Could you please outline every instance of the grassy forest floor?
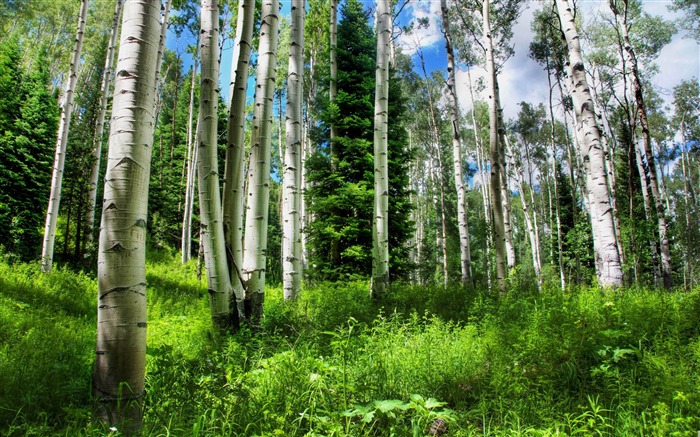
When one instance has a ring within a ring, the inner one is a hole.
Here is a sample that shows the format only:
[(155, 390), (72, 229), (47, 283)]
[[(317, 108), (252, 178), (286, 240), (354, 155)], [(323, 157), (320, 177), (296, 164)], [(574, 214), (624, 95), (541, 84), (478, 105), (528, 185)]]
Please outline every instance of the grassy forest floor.
[[(322, 284), (305, 289), (300, 302), (284, 303), (280, 288), (269, 289), (261, 332), (245, 330), (229, 337), (212, 332), (204, 284), (196, 279), (195, 265), (180, 266), (176, 257), (152, 253), (148, 266), (148, 348), (144, 435), (151, 436), (321, 436), (423, 436), (440, 423), (447, 424), (447, 436), (556, 435), (696, 435), (700, 427), (700, 291), (669, 293), (640, 289), (609, 291), (586, 288), (562, 292), (546, 285), (542, 293), (517, 283), (505, 298), (458, 288), (396, 286), (382, 303), (369, 300), (366, 282)], [(91, 276), (61, 268), (48, 276), (40, 273), (39, 264), (0, 264), (0, 435), (116, 435), (120, 433), (91, 423), (90, 389), (95, 338), (96, 281)]]

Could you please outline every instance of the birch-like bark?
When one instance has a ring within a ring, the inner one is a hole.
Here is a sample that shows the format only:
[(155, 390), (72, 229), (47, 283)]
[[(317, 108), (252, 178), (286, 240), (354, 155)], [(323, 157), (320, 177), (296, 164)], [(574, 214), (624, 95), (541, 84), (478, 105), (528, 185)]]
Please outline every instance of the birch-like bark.
[(100, 98), (100, 111), (96, 122), (93, 143), (93, 160), (90, 178), (90, 184), (88, 196), (88, 206), (85, 217), (87, 233), (87, 241), (92, 243), (94, 231), (94, 224), (97, 195), (97, 188), (101, 163), (102, 149), (104, 133), (104, 124), (108, 103), (108, 95), (112, 80), (114, 55), (119, 34), (119, 27), (122, 10), (123, 0), (116, 0), (110, 36), (103, 74)]
[(496, 260), (496, 276), (498, 289), (503, 293), (506, 289), (507, 267), (506, 234), (502, 188), (502, 156), (499, 134), (498, 116), (499, 106), (497, 98), (497, 83), (492, 37), (490, 27), (489, 0), (484, 0), (482, 12), (483, 20), (484, 44), (486, 51), (486, 63), (489, 88), (490, 151), (491, 167), (490, 186), (492, 201), (492, 215)]
[(239, 312), (244, 311), (243, 301), (245, 292), (242, 284), (241, 269), (243, 261), (243, 219), (245, 203), (244, 184), (246, 101), (250, 58), (252, 43), (254, 22), (255, 4), (254, 0), (240, 0), (239, 5), (236, 35), (236, 43), (232, 57), (230, 87), (230, 107), (227, 126), (228, 127), (223, 196), (223, 215), (225, 235), (229, 258), (229, 271), (236, 301), (236, 305)]
[(568, 0), (554, 0), (567, 44), (568, 52), (567, 70), (571, 77), (574, 87), (572, 93), (577, 119), (577, 129), (580, 133), (579, 137), (582, 141), (582, 151), (588, 196), (594, 247), (596, 269), (599, 283), (603, 286), (622, 286), (623, 273), (616, 242), (609, 188), (606, 181), (605, 163), (600, 141), (600, 132), (596, 122), (591, 95), (587, 83), (578, 34)]
[(649, 125), (636, 55), (629, 37), (626, 17), (628, 4), (628, 0), (623, 0), (624, 8), (624, 17), (616, 7), (615, 0), (610, 0), (609, 4), (612, 11), (615, 16), (624, 46), (624, 50), (629, 66), (629, 73), (632, 83), (637, 113), (642, 133), (642, 138), (644, 160), (648, 169), (646, 173), (650, 186), (657, 218), (657, 225), (659, 236), (659, 243), (661, 259), (661, 268), (663, 279), (663, 284), (666, 289), (670, 289), (672, 282), (672, 272), (671, 268), (670, 247), (666, 218), (666, 209), (661, 195), (656, 167), (656, 162), (652, 148)]
[(230, 302), (233, 291), (228, 268), (223, 225), (218, 166), (218, 136), (217, 132), (219, 60), (218, 42), (219, 38), (219, 13), (218, 0), (201, 0), (201, 30), (200, 35), (201, 71), (197, 144), (198, 154), (197, 165), (200, 211), (205, 264), (207, 276), (210, 309), (214, 326), (222, 329), (237, 325), (240, 321), (237, 311), (230, 311)]
[(75, 90), (78, 79), (82, 48), (88, 12), (89, 0), (82, 0), (79, 15), (74, 47), (69, 72), (69, 78), (62, 108), (57, 140), (49, 201), (47, 210), (42, 251), (42, 269), (43, 273), (49, 273), (52, 269), (56, 228), (61, 198), (61, 192), (68, 136), (73, 108)]
[(375, 100), (374, 131), (374, 199), (372, 283), (370, 292), (373, 297), (378, 298), (385, 294), (389, 285), (389, 211), (388, 140), (388, 117), (390, 42), (392, 35), (392, 9), (390, 0), (377, 0), (376, 4), (377, 12), (377, 58)]
[(448, 64), (447, 69), (447, 85), (448, 91), (447, 96), (451, 122), (452, 134), (454, 176), (455, 187), (457, 194), (457, 213), (460, 247), (461, 283), (463, 287), (472, 283), (471, 258), (469, 240), (469, 232), (466, 207), (466, 188), (463, 175), (459, 117), (459, 109), (456, 88), (455, 74), (454, 51), (449, 27), (450, 23), (446, 0), (441, 0), (441, 9), (443, 24), (443, 33), (445, 40)]
[[(194, 54), (194, 62), (191, 70), (190, 93), (190, 97), (188, 113), (187, 136), (187, 148), (186, 169), (187, 176), (185, 188), (185, 197), (182, 230), (182, 237), (181, 260), (183, 264), (189, 261), (191, 257), (192, 223), (192, 219), (194, 196), (195, 179), (196, 175), (197, 149), (193, 140), (193, 129), (195, 86), (198, 63), (198, 54), (199, 50), (197, 49)], [(198, 137), (199, 126), (199, 122), (197, 122), (194, 138)]]
[(245, 301), (246, 316), (255, 324), (260, 322), (263, 312), (267, 250), (267, 234), (269, 202), (270, 155), (272, 122), (273, 96), (275, 82), (276, 56), (278, 42), (279, 0), (264, 0), (262, 6), (262, 18), (260, 30), (253, 123), (252, 140), (247, 181), (248, 193), (248, 202), (245, 223), (244, 258), (241, 272), (245, 283)]
[(282, 246), (283, 254), (283, 282), (284, 298), (290, 300), (296, 300), (299, 296), (301, 289), (302, 268), (301, 261), (301, 237), (300, 233), (301, 188), (302, 120), (303, 80), (304, 66), (304, 31), (305, 0), (292, 0), (290, 46), (287, 87), (286, 130), (286, 141), (283, 182), (283, 242)]
[(115, 425), (122, 431), (138, 430), (141, 425), (146, 353), (146, 273), (145, 268), (147, 208), (150, 165), (154, 135), (154, 113), (156, 60), (159, 34), (160, 0), (127, 0), (124, 6), (121, 40), (117, 65), (109, 143), (109, 152), (106, 172), (98, 254), (97, 342), (93, 382), (93, 395), (97, 402), (96, 417), (108, 426)]

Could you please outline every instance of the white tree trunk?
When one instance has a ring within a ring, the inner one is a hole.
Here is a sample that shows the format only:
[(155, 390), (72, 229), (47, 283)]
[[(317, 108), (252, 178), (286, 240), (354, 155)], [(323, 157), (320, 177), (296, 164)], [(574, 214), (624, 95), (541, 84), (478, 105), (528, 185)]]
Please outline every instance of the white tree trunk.
[[(187, 176), (185, 188), (185, 198), (182, 231), (182, 237), (181, 260), (183, 264), (189, 261), (191, 257), (192, 219), (194, 191), (196, 173), (197, 151), (193, 139), (193, 130), (192, 128), (194, 116), (194, 95), (198, 61), (197, 62), (198, 50), (193, 54), (194, 60), (193, 66), (191, 70), (190, 97), (188, 113), (187, 136), (187, 156), (186, 160)], [(198, 136), (199, 126), (199, 122), (197, 122), (197, 128), (194, 137)]]
[(232, 57), (230, 87), (230, 108), (229, 113), (223, 199), (223, 215), (226, 243), (229, 249), (229, 267), (231, 280), (239, 313), (244, 310), (243, 300), (245, 292), (242, 284), (241, 269), (243, 261), (243, 219), (245, 202), (244, 195), (245, 128), (246, 118), (246, 98), (254, 22), (255, 4), (253, 0), (240, 0), (239, 6), (236, 35), (236, 43)]
[(141, 423), (142, 402), (145, 388), (146, 332), (146, 280), (145, 261), (148, 190), (154, 129), (155, 73), (159, 32), (160, 0), (128, 0), (125, 4), (113, 102), (113, 106), (98, 253), (98, 298), (96, 355), (93, 382), (93, 394), (97, 402), (97, 417), (107, 425), (115, 425), (122, 431), (138, 429)]
[(218, 164), (218, 136), (217, 132), (218, 106), (219, 52), (218, 48), (219, 34), (219, 13), (218, 0), (201, 0), (201, 30), (200, 35), (201, 71), (197, 145), (198, 152), (197, 167), (199, 192), (200, 214), (206, 271), (207, 275), (210, 308), (214, 326), (222, 329), (239, 323), (240, 318), (236, 310), (230, 311), (230, 302), (233, 291), (228, 268), (223, 225)]
[(276, 58), (278, 40), (279, 0), (264, 0), (262, 6), (262, 20), (260, 28), (255, 103), (253, 120), (252, 143), (249, 162), (250, 166), (247, 179), (248, 197), (245, 224), (244, 257), (242, 268), (242, 274), (245, 284), (246, 315), (255, 325), (262, 318), (264, 298), (267, 249), (267, 234), (269, 202), (270, 154), (272, 123), (273, 95), (275, 82)]
[(587, 83), (578, 34), (572, 13), (567, 0), (554, 0), (567, 43), (568, 57), (567, 69), (572, 78), (574, 87), (572, 95), (577, 118), (577, 129), (582, 140), (582, 151), (588, 196), (594, 247), (596, 269), (599, 283), (603, 286), (622, 286), (623, 272), (617, 247), (609, 189), (606, 181), (605, 160), (600, 141), (600, 132), (596, 122), (591, 95)]
[(46, 273), (50, 272), (52, 268), (57, 220), (60, 206), (62, 182), (63, 177), (68, 136), (73, 108), (75, 89), (77, 84), (79, 67), (88, 11), (88, 0), (82, 0), (81, 4), (75, 41), (70, 67), (68, 83), (61, 112), (61, 117), (58, 132), (51, 187), (49, 201), (46, 218), (42, 251), (42, 271)]
[(622, 0), (625, 7), (624, 18), (615, 6), (615, 0), (610, 0), (610, 6), (615, 16), (624, 45), (624, 50), (630, 69), (629, 73), (631, 77), (637, 112), (642, 132), (643, 149), (641, 150), (648, 168), (647, 174), (656, 212), (659, 237), (659, 243), (661, 258), (661, 267), (664, 287), (669, 290), (672, 285), (670, 247), (666, 219), (666, 211), (661, 194), (659, 179), (656, 169), (656, 162), (652, 148), (650, 132), (643, 92), (636, 55), (630, 41), (626, 19), (627, 9), (627, 0)]
[(392, 35), (392, 9), (390, 0), (377, 0), (376, 4), (377, 12), (377, 57), (374, 128), (374, 209), (373, 232), (373, 261), (371, 295), (375, 297), (381, 297), (387, 290), (389, 283), (389, 211), (388, 140), (388, 115), (390, 42)]
[(443, 23), (443, 32), (445, 40), (448, 64), (447, 71), (447, 85), (448, 91), (447, 95), (450, 114), (452, 134), (454, 176), (455, 187), (457, 194), (457, 213), (460, 247), (461, 283), (463, 287), (472, 283), (471, 260), (469, 240), (469, 232), (466, 205), (466, 189), (463, 172), (460, 132), (460, 121), (459, 107), (456, 89), (454, 53), (451, 35), (449, 29), (450, 24), (446, 0), (441, 0), (441, 8)]
[(492, 202), (492, 216), (496, 258), (496, 272), (497, 286), (502, 293), (506, 290), (506, 284), (508, 261), (506, 243), (507, 237), (506, 233), (502, 183), (502, 155), (499, 137), (498, 112), (500, 108), (497, 96), (497, 81), (494, 58), (492, 37), (490, 28), (489, 1), (484, 0), (482, 9), (484, 40), (484, 46), (486, 50), (486, 62), (489, 91), (490, 148), (491, 164), (490, 187)]
[(115, 4), (115, 8), (108, 47), (103, 74), (100, 98), (100, 110), (96, 124), (93, 142), (93, 162), (90, 179), (90, 186), (88, 196), (88, 207), (85, 218), (88, 243), (93, 241), (95, 212), (97, 197), (97, 188), (101, 163), (102, 150), (104, 131), (104, 124), (108, 103), (108, 94), (112, 82), (114, 54), (116, 49), (119, 33), (119, 27), (122, 10), (123, 0), (116, 0)]
[[(337, 65), (337, 16), (338, 0), (330, 0), (330, 22), (329, 35), (330, 39), (329, 56), (330, 71), (329, 94), (329, 101), (332, 106), (336, 100), (337, 94), (338, 66)], [(337, 171), (338, 159), (338, 145), (336, 144), (337, 132), (337, 128), (334, 120), (331, 120), (330, 133), (330, 151), (331, 167), (333, 171)]]
[(286, 145), (284, 162), (283, 191), (283, 279), (284, 298), (294, 300), (298, 298), (301, 288), (302, 269), (301, 260), (301, 219), (300, 215), (301, 201), (302, 110), (304, 61), (304, 28), (305, 0), (292, 0), (292, 12), (289, 63), (288, 68), (286, 122)]

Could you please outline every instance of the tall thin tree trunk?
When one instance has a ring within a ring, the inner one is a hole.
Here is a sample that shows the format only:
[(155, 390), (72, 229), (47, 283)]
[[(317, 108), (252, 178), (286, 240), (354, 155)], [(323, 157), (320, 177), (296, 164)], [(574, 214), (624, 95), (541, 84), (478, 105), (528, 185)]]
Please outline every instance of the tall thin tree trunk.
[(440, 260), (442, 268), (444, 286), (446, 287), (449, 281), (446, 242), (446, 223), (445, 200), (445, 190), (443, 178), (444, 172), (444, 168), (440, 143), (440, 135), (435, 112), (435, 105), (431, 89), (428, 83), (428, 77), (425, 65), (425, 61), (422, 50), (419, 48), (417, 53), (421, 60), (421, 66), (426, 85), (426, 91), (428, 98), (430, 118), (431, 142), (434, 149), (438, 162), (438, 174), (433, 176), (432, 165), (431, 166), (430, 177), (437, 181), (439, 185), (440, 195), (440, 202), (439, 207), (441, 224), (436, 243), (441, 255)]
[(218, 136), (217, 132), (219, 61), (218, 55), (219, 27), (219, 11), (218, 0), (201, 0), (201, 19), (200, 50), (202, 63), (201, 70), (197, 144), (198, 153), (197, 166), (199, 192), (200, 214), (205, 263), (207, 275), (210, 309), (214, 326), (222, 329), (238, 325), (240, 318), (237, 311), (230, 311), (230, 302), (233, 290), (228, 269), (227, 256), (223, 225), (218, 164)]
[(301, 195), (302, 115), (304, 51), (304, 30), (305, 0), (293, 0), (291, 13), (292, 17), (291, 24), (290, 47), (287, 86), (286, 131), (286, 144), (284, 164), (283, 187), (284, 211), (283, 220), (283, 286), (285, 299), (296, 300), (300, 294), (302, 277), (300, 221)]
[(115, 9), (103, 74), (100, 98), (100, 110), (96, 124), (93, 142), (93, 159), (90, 180), (87, 209), (85, 218), (87, 237), (87, 242), (92, 242), (94, 233), (94, 226), (95, 212), (97, 197), (97, 189), (101, 164), (102, 148), (104, 132), (104, 124), (108, 103), (108, 94), (112, 81), (114, 54), (119, 33), (119, 26), (122, 10), (123, 0), (116, 0)]
[(628, 0), (623, 0), (624, 8), (624, 17), (617, 8), (614, 0), (610, 0), (609, 5), (616, 18), (624, 46), (624, 50), (628, 61), (636, 106), (637, 113), (642, 132), (643, 154), (648, 168), (647, 172), (656, 214), (661, 258), (661, 267), (663, 278), (663, 286), (669, 290), (672, 284), (670, 249), (666, 219), (666, 211), (660, 191), (658, 177), (656, 169), (656, 162), (652, 148), (650, 132), (643, 92), (636, 55), (629, 38), (626, 18), (628, 10)]
[(482, 6), (484, 45), (486, 49), (486, 61), (489, 96), (490, 140), (491, 174), (490, 181), (492, 204), (492, 213), (496, 260), (496, 273), (498, 289), (503, 293), (506, 289), (506, 284), (508, 261), (506, 246), (506, 233), (502, 186), (502, 155), (499, 137), (499, 103), (497, 97), (497, 81), (493, 49), (493, 44), (490, 26), (489, 5), (489, 0), (484, 0)]
[[(191, 254), (192, 228), (191, 229), (194, 191), (196, 172), (196, 166), (197, 158), (195, 157), (197, 148), (193, 140), (193, 132), (192, 128), (194, 116), (194, 103), (196, 79), (198, 60), (197, 62), (198, 48), (194, 54), (194, 62), (191, 70), (190, 95), (187, 130), (187, 162), (186, 169), (187, 176), (185, 188), (185, 202), (183, 214), (181, 260), (183, 264), (190, 260)], [(196, 133), (198, 136), (199, 124), (198, 120)]]
[(370, 292), (373, 297), (378, 298), (385, 294), (389, 285), (389, 198), (388, 151), (388, 122), (390, 47), (390, 42), (392, 35), (392, 9), (390, 0), (377, 0), (376, 4), (377, 18), (377, 56), (374, 127), (374, 202), (372, 284)]
[(600, 142), (600, 132), (596, 122), (591, 95), (587, 83), (578, 34), (568, 0), (553, 0), (558, 9), (560, 22), (565, 35), (568, 51), (568, 69), (575, 86), (573, 98), (578, 121), (578, 128), (583, 144), (582, 155), (586, 157), (584, 162), (594, 247), (596, 269), (599, 283), (604, 286), (622, 286), (623, 273), (616, 241), (609, 190), (606, 180), (604, 157)]
[[(329, 56), (330, 71), (329, 94), (329, 103), (333, 105), (337, 97), (337, 84), (338, 76), (337, 53), (337, 16), (338, 0), (330, 0), (330, 22), (329, 35), (330, 39)], [(332, 171), (336, 171), (338, 163), (338, 146), (335, 141), (338, 135), (335, 122), (331, 119), (329, 144), (330, 142), (330, 153), (331, 167)]]
[(52, 268), (56, 227), (60, 204), (62, 183), (69, 129), (72, 115), (75, 90), (78, 78), (78, 72), (88, 12), (89, 0), (82, 0), (81, 4), (75, 41), (70, 67), (68, 83), (61, 112), (61, 117), (58, 132), (50, 195), (46, 218), (42, 251), (42, 271), (46, 273), (50, 272)]
[(97, 401), (97, 417), (108, 426), (115, 425), (122, 432), (136, 431), (141, 427), (142, 407), (145, 385), (146, 336), (146, 281), (145, 260), (148, 189), (154, 129), (155, 73), (159, 32), (160, 0), (128, 0), (125, 4), (113, 102), (113, 120), (110, 127), (109, 152), (105, 182), (97, 267), (98, 297), (97, 343), (93, 382), (93, 395)]
[(262, 317), (264, 300), (267, 247), (267, 231), (269, 212), (270, 147), (271, 143), (273, 96), (274, 89), (278, 40), (279, 0), (264, 0), (262, 7), (262, 18), (259, 41), (255, 104), (253, 120), (252, 143), (249, 162), (248, 179), (248, 201), (245, 224), (244, 257), (242, 268), (242, 274), (245, 284), (245, 301), (246, 316), (255, 324), (259, 323)]
[(227, 126), (228, 127), (223, 199), (223, 216), (226, 241), (228, 247), (229, 267), (237, 307), (239, 314), (244, 307), (243, 301), (245, 292), (242, 283), (243, 243), (243, 220), (245, 203), (244, 188), (246, 101), (249, 67), (253, 33), (255, 8), (255, 0), (240, 0), (237, 22), (236, 41), (231, 66), (230, 93), (230, 107)]
[(475, 112), (475, 101), (471, 76), (471, 69), (467, 67), (467, 73), (470, 97), (472, 105), (470, 113), (471, 117), (474, 137), (476, 146), (477, 160), (477, 174), (481, 175), (482, 179), (480, 186), (487, 232), (486, 239), (485, 265), (487, 277), (487, 285), (490, 290), (492, 286), (492, 270), (491, 259), (494, 243), (494, 237), (492, 228), (490, 195), (489, 192), (489, 186), (486, 182), (485, 176), (484, 153), (482, 153), (484, 147), (478, 132), (478, 127)]
[(450, 23), (446, 0), (441, 0), (441, 10), (443, 22), (443, 33), (445, 40), (448, 64), (447, 71), (447, 85), (448, 91), (447, 95), (451, 121), (455, 188), (457, 193), (457, 216), (459, 233), (461, 266), (461, 285), (473, 284), (472, 279), (469, 233), (466, 204), (466, 189), (463, 172), (459, 119), (459, 108), (456, 89), (454, 54), (451, 35), (449, 29)]

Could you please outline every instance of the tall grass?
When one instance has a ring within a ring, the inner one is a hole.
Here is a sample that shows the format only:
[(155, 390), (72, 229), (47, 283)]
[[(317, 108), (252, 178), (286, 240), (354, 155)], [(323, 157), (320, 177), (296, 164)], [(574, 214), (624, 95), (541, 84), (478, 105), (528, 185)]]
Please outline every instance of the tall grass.
[[(284, 302), (280, 288), (267, 290), (265, 322), (259, 331), (244, 330), (224, 337), (212, 331), (204, 284), (197, 280), (194, 264), (181, 266), (175, 256), (160, 253), (150, 256), (147, 270), (149, 317), (144, 435), (337, 436), (418, 436), (427, 434), (431, 425), (447, 426), (449, 436), (490, 435), (695, 435), (700, 426), (700, 293), (666, 293), (641, 289), (620, 290), (572, 289), (565, 292), (547, 287), (540, 293), (524, 282), (514, 283), (505, 298), (459, 288), (395, 286), (381, 303), (369, 299), (366, 282), (323, 284), (305, 290), (300, 302)], [(91, 435), (120, 434), (91, 423), (90, 382), (94, 350), (96, 285), (93, 277), (63, 269), (44, 276), (36, 264), (0, 265), (0, 435)]]

